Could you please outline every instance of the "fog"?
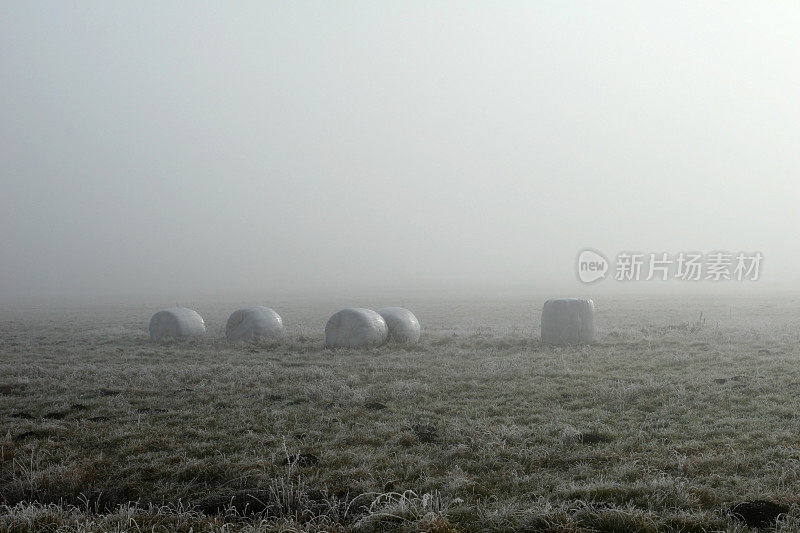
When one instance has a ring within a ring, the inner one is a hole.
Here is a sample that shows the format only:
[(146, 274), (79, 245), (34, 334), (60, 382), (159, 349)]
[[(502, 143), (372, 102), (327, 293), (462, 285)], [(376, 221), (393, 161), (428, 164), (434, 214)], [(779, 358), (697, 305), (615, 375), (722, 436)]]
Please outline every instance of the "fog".
[[(589, 246), (613, 257), (617, 252), (760, 251), (765, 259), (758, 282), (724, 284), (728, 289), (793, 290), (800, 286), (800, 32), (800, 6), (796, 3), (606, 3), (167, 2), (4, 2), (0, 12), (0, 301), (167, 299), (212, 294), (310, 294), (327, 291), (538, 290), (583, 294), (574, 265), (577, 252)], [(605, 279), (590, 290), (650, 290), (654, 283), (627, 284)], [(668, 284), (669, 290), (706, 290), (714, 284)]]

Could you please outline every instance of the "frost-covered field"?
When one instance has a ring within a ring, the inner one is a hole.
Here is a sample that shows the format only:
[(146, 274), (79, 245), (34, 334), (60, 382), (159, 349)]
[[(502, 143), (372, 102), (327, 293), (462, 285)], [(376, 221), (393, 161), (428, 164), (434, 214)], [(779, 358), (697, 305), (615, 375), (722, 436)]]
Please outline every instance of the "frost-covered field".
[[(747, 529), (728, 512), (735, 503), (764, 499), (785, 507), (776, 524), (787, 531), (800, 529), (800, 305), (796, 299), (597, 298), (599, 343), (585, 348), (549, 348), (538, 343), (541, 298), (265, 302), (283, 315), (290, 340), (280, 345), (229, 344), (222, 334), (228, 313), (244, 303), (180, 302), (202, 313), (210, 329), (202, 341), (156, 345), (149, 342), (145, 327), (155, 307), (3, 310), (0, 314), (0, 501), (0, 531), (190, 530), (417, 530), (689, 531)], [(366, 351), (333, 351), (322, 348), (323, 324), (332, 312), (351, 304), (373, 307), (402, 304), (414, 310), (423, 325), (422, 343), (410, 348), (385, 347)], [(742, 512), (754, 524), (758, 517), (746, 507)]]

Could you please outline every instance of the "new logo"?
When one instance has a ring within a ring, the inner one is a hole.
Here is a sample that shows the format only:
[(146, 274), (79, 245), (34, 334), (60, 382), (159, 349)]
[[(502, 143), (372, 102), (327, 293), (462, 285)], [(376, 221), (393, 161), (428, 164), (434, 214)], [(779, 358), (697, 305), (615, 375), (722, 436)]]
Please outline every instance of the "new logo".
[(579, 280), (584, 283), (590, 284), (598, 281), (604, 279), (609, 269), (609, 262), (602, 254), (592, 249), (587, 248), (580, 252), (577, 259), (577, 272)]

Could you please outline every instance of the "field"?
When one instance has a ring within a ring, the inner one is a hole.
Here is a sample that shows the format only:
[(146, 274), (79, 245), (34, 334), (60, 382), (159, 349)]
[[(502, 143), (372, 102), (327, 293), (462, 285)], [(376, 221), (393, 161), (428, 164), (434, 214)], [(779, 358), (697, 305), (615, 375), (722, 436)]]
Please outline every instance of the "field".
[[(282, 345), (230, 344), (221, 339), (226, 316), (237, 304), (186, 302), (206, 317), (210, 334), (202, 341), (156, 345), (147, 340), (146, 325), (155, 307), (7, 310), (0, 317), (0, 531), (559, 531), (748, 531), (748, 524), (788, 531), (800, 530), (800, 303), (791, 298), (597, 298), (599, 338), (595, 345), (570, 348), (545, 347), (537, 341), (541, 298), (458, 299), (443, 300), (277, 302), (291, 338)], [(423, 323), (422, 343), (410, 348), (386, 347), (364, 351), (327, 350), (321, 346), (325, 320), (334, 310), (353, 303), (366, 306), (407, 305)], [(759, 517), (757, 505), (732, 507), (757, 500), (768, 501)]]

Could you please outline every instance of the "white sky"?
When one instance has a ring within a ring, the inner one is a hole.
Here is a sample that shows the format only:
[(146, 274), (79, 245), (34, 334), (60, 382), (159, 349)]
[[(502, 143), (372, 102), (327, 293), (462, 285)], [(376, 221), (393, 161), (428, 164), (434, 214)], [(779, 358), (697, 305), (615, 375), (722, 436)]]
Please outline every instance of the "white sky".
[(242, 292), (409, 289), (450, 285), (578, 288), (573, 263), (578, 250), (589, 246), (606, 252), (761, 251), (765, 257), (763, 287), (800, 287), (800, 5), (796, 2), (174, 2), (53, 2), (0, 3), (0, 299), (149, 296)]

